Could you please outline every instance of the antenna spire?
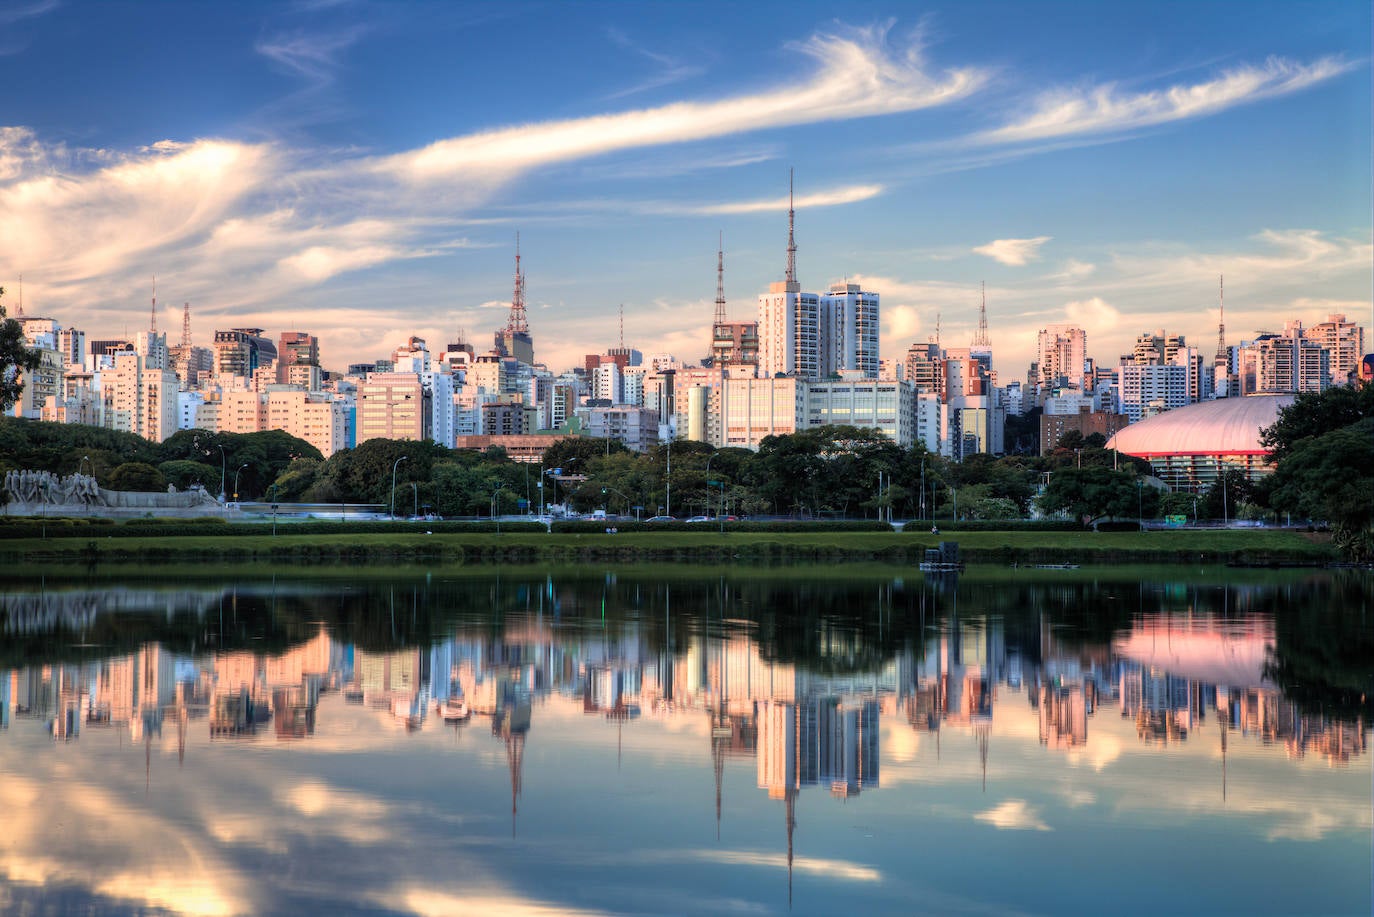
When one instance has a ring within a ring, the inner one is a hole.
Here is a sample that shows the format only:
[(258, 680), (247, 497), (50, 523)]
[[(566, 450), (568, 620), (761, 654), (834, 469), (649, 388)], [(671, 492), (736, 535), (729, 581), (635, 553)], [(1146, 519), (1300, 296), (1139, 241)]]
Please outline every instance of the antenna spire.
[(939, 312), (937, 312), (935, 331), (935, 343), (939, 348), (940, 342), (940, 326), (941, 316)]
[(188, 354), (192, 344), (189, 302), (185, 302), (183, 312), (183, 324), (181, 345)]
[(623, 302), (619, 306), (619, 345), (620, 349), (624, 350), (624, 311)]
[(156, 276), (153, 274), (152, 283), (152, 295), (150, 315), (150, 334), (155, 334), (157, 330), (157, 312), (156, 289)]
[(721, 232), (718, 239), (717, 294), (715, 302), (715, 309), (714, 324), (719, 325), (726, 323), (726, 302), (723, 281), (723, 232)]
[(986, 304), (985, 281), (981, 283), (982, 289), (982, 298), (980, 308), (979, 324), (972, 343), (975, 348), (986, 348), (990, 349), (991, 346), (988, 331), (986, 311)]
[(23, 301), (23, 279), (22, 272), (19, 276), (19, 298), (17, 310), (15, 318), (24, 318)]
[(789, 285), (797, 283), (795, 258), (796, 254), (796, 247), (794, 233), (794, 190), (793, 169), (789, 169), (789, 196), (787, 266), (785, 280)]
[(528, 327), (525, 304), (525, 277), (521, 268), (521, 262), (519, 232), (516, 236), (515, 266), (513, 298), (506, 330), (510, 333), (528, 333)]
[(1229, 358), (1225, 342), (1224, 307), (1224, 276), (1219, 274), (1219, 309), (1218, 342), (1214, 365), (1219, 367), (1229, 365)]

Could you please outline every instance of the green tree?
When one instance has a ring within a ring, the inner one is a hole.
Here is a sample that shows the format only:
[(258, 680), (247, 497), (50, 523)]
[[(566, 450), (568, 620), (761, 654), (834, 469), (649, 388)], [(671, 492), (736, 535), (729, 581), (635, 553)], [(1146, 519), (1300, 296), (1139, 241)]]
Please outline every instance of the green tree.
[(1143, 490), (1143, 479), (1129, 473), (1112, 471), (1109, 467), (1092, 466), (1083, 468), (1069, 467), (1053, 472), (1048, 486), (1039, 498), (1042, 510), (1048, 513), (1064, 512), (1088, 526), (1106, 517), (1136, 518), (1138, 512), (1153, 510), (1157, 502), (1157, 493), (1152, 486), (1147, 495)]
[(184, 460), (173, 460), (160, 463), (157, 468), (165, 480), (180, 490), (187, 490), (192, 484), (201, 483), (208, 491), (214, 482), (218, 481), (220, 468), (199, 462)]
[(126, 462), (113, 470), (104, 486), (115, 491), (150, 492), (166, 491), (167, 481), (158, 469), (146, 462)]
[(1332, 525), (1334, 544), (1347, 556), (1358, 561), (1374, 560), (1374, 417), (1367, 417), (1357, 422), (1316, 436), (1305, 436), (1289, 448), (1267, 485), (1270, 504), (1276, 509), (1313, 519), (1326, 520)]
[[(36, 351), (28, 349), (25, 344), (22, 328), (18, 321), (6, 318), (5, 308), (0, 304), (0, 412), (6, 412), (19, 400), (24, 383), (23, 374), (38, 368), (40, 356)], [(5, 291), (0, 287), (0, 297)]]
[(1335, 431), (1374, 415), (1374, 383), (1367, 382), (1329, 388), (1319, 393), (1299, 393), (1291, 405), (1280, 409), (1275, 423), (1261, 431), (1261, 444), (1272, 453), (1275, 463), (1281, 463), (1304, 439)]

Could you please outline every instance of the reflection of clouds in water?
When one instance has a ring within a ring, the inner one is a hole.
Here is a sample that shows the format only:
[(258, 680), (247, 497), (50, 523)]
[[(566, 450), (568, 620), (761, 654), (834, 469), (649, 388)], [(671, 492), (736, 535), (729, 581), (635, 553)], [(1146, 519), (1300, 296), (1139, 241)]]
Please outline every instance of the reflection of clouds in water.
[(578, 915), (596, 915), (604, 912), (570, 908), (564, 905), (549, 905), (524, 901), (517, 897), (482, 892), (474, 893), (472, 889), (466, 887), (460, 892), (444, 892), (426, 888), (403, 887), (371, 896), (371, 900), (384, 908), (404, 911), (422, 917), (446, 917), (457, 914), (497, 914), (507, 917), (574, 917)]
[(1123, 749), (1121, 741), (1117, 737), (1106, 735), (1095, 735), (1090, 733), (1086, 745), (1080, 749), (1071, 749), (1065, 753), (1066, 759), (1071, 766), (1086, 764), (1099, 772), (1121, 756)]
[(1022, 799), (1011, 799), (992, 809), (973, 815), (976, 820), (987, 822), (1000, 829), (1013, 830), (1027, 830), (1048, 831), (1052, 830), (1040, 817), (1038, 810)]
[[(822, 875), (828, 878), (860, 882), (880, 882), (883, 876), (878, 869), (849, 861), (800, 856), (795, 856), (791, 865), (794, 872)], [(789, 864), (786, 855), (750, 851), (684, 850), (671, 853), (675, 859), (691, 859), (727, 865), (760, 866), (787, 870)]]
[[(246, 888), (199, 833), (119, 800), (114, 793), (89, 783), (72, 782), (57, 787), (17, 775), (7, 766), (5, 779), (0, 782), (0, 810), (5, 812), (4, 842), (0, 845), (0, 870), (11, 882), (46, 885), (65, 884), (90, 888), (92, 893), (187, 915), (233, 915), (253, 912)], [(62, 799), (62, 813), (56, 818), (47, 801), (55, 797)], [(143, 838), (147, 843), (130, 844), (130, 838)]]

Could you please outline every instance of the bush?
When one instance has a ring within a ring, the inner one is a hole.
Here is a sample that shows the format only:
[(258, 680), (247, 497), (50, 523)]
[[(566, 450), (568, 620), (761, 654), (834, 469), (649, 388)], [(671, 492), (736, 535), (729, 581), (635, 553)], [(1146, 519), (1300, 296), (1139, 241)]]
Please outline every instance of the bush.
[[(941, 532), (1076, 532), (1083, 531), (1083, 526), (1076, 521), (1070, 520), (935, 520), (932, 524), (938, 527)], [(920, 534), (929, 534), (929, 526), (926, 521), (913, 521), (907, 523), (903, 530), (907, 533)]]
[[(555, 521), (552, 525), (552, 532), (563, 534), (587, 534), (604, 533), (607, 528), (614, 528), (621, 534), (636, 532), (687, 532), (707, 534), (720, 531), (720, 522), (687, 523), (683, 521), (667, 523), (651, 523), (626, 519), (600, 520), (573, 520)], [(806, 522), (789, 520), (775, 521), (745, 521), (725, 522), (724, 529), (728, 532), (753, 533), (873, 532), (891, 532), (893, 528), (887, 523), (875, 520)]]

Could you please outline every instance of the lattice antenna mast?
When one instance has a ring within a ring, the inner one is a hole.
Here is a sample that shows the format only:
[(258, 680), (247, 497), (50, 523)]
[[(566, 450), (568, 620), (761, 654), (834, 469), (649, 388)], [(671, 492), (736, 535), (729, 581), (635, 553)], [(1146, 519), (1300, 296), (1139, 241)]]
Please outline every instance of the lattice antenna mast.
[(181, 345), (188, 353), (192, 345), (191, 327), (190, 320), (189, 302), (185, 302), (183, 312), (183, 323)]
[(940, 344), (940, 331), (941, 315), (937, 312), (935, 331), (935, 340), (934, 342), (939, 348)]
[(515, 266), (513, 298), (506, 331), (512, 333), (528, 333), (525, 298), (525, 277), (521, 268), (521, 259), (519, 241), (519, 234), (517, 231), (516, 240)]
[(152, 285), (152, 294), (150, 316), (150, 334), (156, 334), (157, 328), (157, 312), (156, 289), (156, 278), (153, 274)]
[(714, 323), (718, 326), (726, 323), (726, 302), (723, 281), (723, 231), (719, 237), (718, 243), (717, 288), (717, 294), (715, 302), (715, 310)]
[(1214, 362), (1216, 366), (1229, 365), (1229, 359), (1225, 342), (1224, 307), (1224, 275), (1219, 275), (1219, 317), (1217, 350)]
[(979, 348), (989, 348), (991, 347), (987, 324), (985, 282), (982, 282), (982, 299), (980, 307), (980, 314), (978, 328), (973, 339), (973, 346)]
[(19, 297), (16, 315), (15, 318), (24, 318), (23, 299), (23, 279), (22, 272), (19, 276)]
[(622, 351), (624, 348), (624, 311), (623, 302), (619, 306), (619, 346)]
[(795, 216), (794, 203), (794, 189), (793, 170), (789, 168), (789, 196), (788, 229), (787, 264), (785, 280), (789, 284), (797, 284), (796, 273), (796, 246), (794, 232), (794, 220)]

